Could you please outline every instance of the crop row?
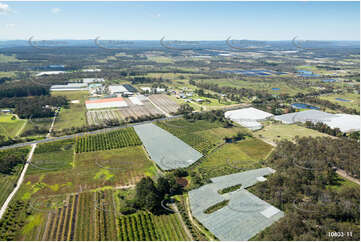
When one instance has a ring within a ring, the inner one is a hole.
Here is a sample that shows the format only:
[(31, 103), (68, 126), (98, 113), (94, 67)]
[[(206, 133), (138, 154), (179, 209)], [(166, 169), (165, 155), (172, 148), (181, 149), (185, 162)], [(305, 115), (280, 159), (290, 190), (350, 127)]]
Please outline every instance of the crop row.
[(0, 221), (0, 241), (6, 241), (15, 240), (18, 233), (22, 228), (25, 224), (26, 216), (30, 214), (28, 210), (29, 204), (23, 201), (19, 200), (16, 201), (11, 203), (11, 205), (7, 208), (6, 213), (5, 213)]
[(67, 199), (66, 204), (62, 207), (56, 209), (55, 212), (51, 212), (49, 215), (49, 220), (46, 225), (43, 238), (46, 240), (59, 240), (57, 241), (74, 240), (75, 224), (77, 216), (79, 196), (78, 194), (75, 195), (70, 195)]
[(95, 202), (96, 216), (97, 232), (97, 236), (96, 240), (102, 241), (107, 240), (117, 240), (117, 236), (116, 215), (116, 209), (113, 198), (112, 190), (102, 191), (96, 192), (96, 198)]
[(166, 240), (181, 241), (188, 240), (190, 239), (187, 235), (182, 226), (176, 214), (164, 215), (154, 215), (150, 213), (146, 212), (139, 212), (132, 215), (123, 216), (119, 218), (120, 232), (120, 240), (131, 241), (151, 241), (157, 240), (168, 241)]
[(114, 131), (93, 135), (86, 136), (82, 137), (77, 137), (76, 142), (76, 153), (89, 152), (103, 150), (107, 150), (120, 148), (130, 146), (141, 145), (142, 143), (133, 128), (125, 128)]

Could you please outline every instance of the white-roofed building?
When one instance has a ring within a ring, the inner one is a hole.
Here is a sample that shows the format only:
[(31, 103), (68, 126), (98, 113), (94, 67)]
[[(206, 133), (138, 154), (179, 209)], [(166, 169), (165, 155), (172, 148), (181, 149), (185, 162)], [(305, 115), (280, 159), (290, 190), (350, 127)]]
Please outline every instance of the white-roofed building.
[(52, 91), (75, 91), (84, 90), (88, 90), (88, 84), (84, 83), (69, 83), (66, 85), (52, 85), (50, 89)]
[(274, 116), (274, 115), (252, 107), (248, 108), (246, 108), (229, 111), (225, 112), (225, 117), (243, 126), (252, 130), (257, 130), (263, 128), (262, 124), (257, 121), (261, 121), (271, 117)]
[(83, 78), (83, 83), (98, 83), (106, 81), (102, 78)]
[(120, 85), (110, 85), (108, 88), (108, 89), (111, 95), (112, 94), (122, 94), (128, 92), (128, 91), (124, 86)]
[(65, 73), (65, 71), (47, 71), (45, 72), (41, 72), (37, 74), (36, 75), (36, 76), (51, 75), (55, 75)]
[(326, 124), (332, 128), (339, 128), (343, 132), (349, 132), (356, 131), (360, 130), (360, 115), (340, 114), (333, 114), (316, 110), (307, 110), (305, 111), (296, 112), (277, 116), (274, 117), (274, 119), (286, 124), (290, 124), (298, 122), (304, 123), (308, 121), (315, 123), (322, 123)]

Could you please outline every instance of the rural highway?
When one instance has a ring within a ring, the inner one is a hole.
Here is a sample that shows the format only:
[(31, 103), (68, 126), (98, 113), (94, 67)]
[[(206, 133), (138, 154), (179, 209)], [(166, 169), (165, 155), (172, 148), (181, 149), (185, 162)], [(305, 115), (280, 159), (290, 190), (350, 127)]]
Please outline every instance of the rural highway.
[(177, 118), (182, 117), (182, 115), (178, 115), (174, 116), (157, 119), (132, 124), (128, 124), (115, 127), (101, 129), (93, 131), (78, 133), (70, 135), (63, 136), (50, 138), (23, 143), (14, 144), (14, 145), (0, 147), (0, 150), (3, 150), (11, 148), (16, 148), (23, 147), (36, 144), (44, 143), (61, 140), (70, 139), (77, 137), (77, 136), (80, 137), (91, 134), (97, 134), (111, 131), (127, 127), (132, 127), (143, 124), (150, 123), (155, 122), (153, 121), (169, 120)]

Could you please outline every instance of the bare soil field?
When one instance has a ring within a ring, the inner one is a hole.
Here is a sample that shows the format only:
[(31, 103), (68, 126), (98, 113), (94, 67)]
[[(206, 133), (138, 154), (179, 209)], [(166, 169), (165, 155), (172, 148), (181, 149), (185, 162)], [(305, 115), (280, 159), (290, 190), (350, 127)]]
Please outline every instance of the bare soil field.
[(163, 113), (157, 108), (148, 100), (142, 102), (145, 105), (136, 105), (132, 103), (129, 99), (125, 99), (128, 105), (127, 107), (123, 107), (118, 109), (110, 109), (106, 110), (88, 111), (87, 114), (88, 125), (96, 125), (104, 123), (107, 120), (114, 120), (127, 121), (132, 118), (138, 119), (143, 116), (159, 115)]
[(173, 100), (171, 98), (164, 94), (155, 94), (157, 95), (152, 95), (148, 97), (151, 101), (153, 103), (161, 109), (167, 113), (170, 114), (177, 112), (179, 107), (179, 104), (178, 104)]

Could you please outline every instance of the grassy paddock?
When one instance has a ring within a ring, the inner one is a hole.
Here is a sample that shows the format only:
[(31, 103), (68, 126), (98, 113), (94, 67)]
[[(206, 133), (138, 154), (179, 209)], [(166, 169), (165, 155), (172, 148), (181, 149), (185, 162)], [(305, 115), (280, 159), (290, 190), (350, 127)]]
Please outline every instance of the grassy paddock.
[(300, 126), (296, 124), (292, 124), (286, 125), (288, 124), (272, 123), (266, 122), (264, 128), (255, 132), (254, 131), (255, 136), (265, 140), (265, 141), (275, 143), (283, 139), (286, 139), (291, 141), (295, 139), (296, 136), (303, 137), (309, 137), (307, 136), (316, 137), (330, 137), (329, 135), (310, 129)]
[[(62, 108), (59, 114), (56, 119), (54, 126), (54, 130), (59, 130), (67, 128), (84, 126), (87, 124), (86, 119), (86, 112), (85, 101), (88, 96), (88, 91), (67, 91), (65, 92), (53, 92), (51, 96), (66, 96), (69, 101), (69, 108)], [(79, 100), (79, 103), (71, 103), (72, 100)]]

